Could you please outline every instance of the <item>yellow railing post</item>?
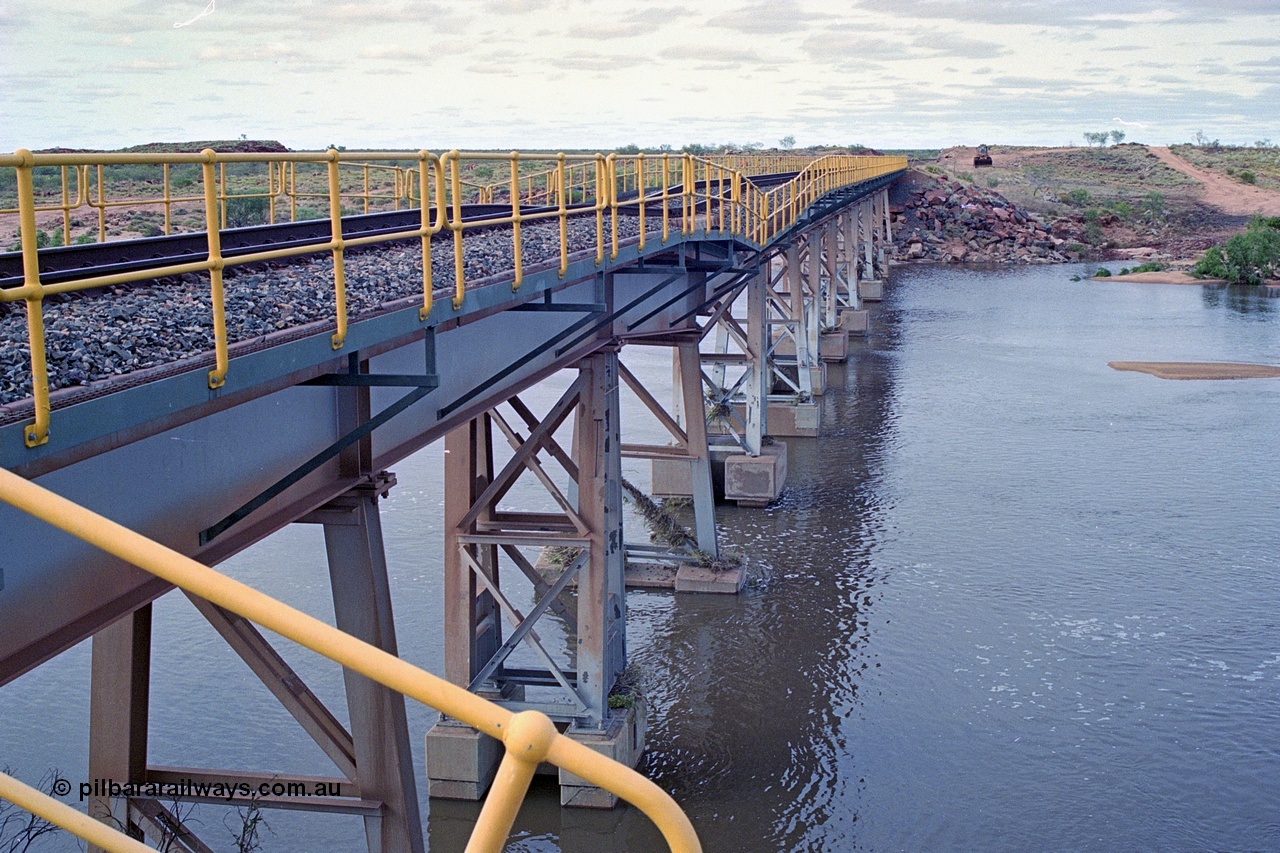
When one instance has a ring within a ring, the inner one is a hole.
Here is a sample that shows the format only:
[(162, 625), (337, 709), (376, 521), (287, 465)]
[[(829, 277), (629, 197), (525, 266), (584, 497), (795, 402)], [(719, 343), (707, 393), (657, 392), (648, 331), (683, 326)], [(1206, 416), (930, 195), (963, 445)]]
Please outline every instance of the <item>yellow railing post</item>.
[(594, 209), (596, 216), (597, 248), (596, 257), (596, 265), (602, 265), (604, 256), (604, 228), (603, 213), (607, 200), (607, 165), (602, 154), (597, 154), (595, 158), (595, 194)]
[(567, 273), (568, 265), (567, 216), (567, 194), (565, 169), (566, 159), (566, 153), (562, 151), (557, 153), (557, 163), (556, 170), (558, 193), (558, 210), (560, 261), (558, 272), (558, 277), (563, 279)]
[(43, 309), (44, 292), (40, 281), (33, 176), (34, 156), (28, 149), (20, 149), (14, 153), (22, 160), (16, 168), (16, 179), (20, 216), (20, 242), (23, 256), (24, 286), (31, 368), (34, 411), (34, 422), (24, 429), (24, 443), (29, 448), (45, 444), (49, 437), (50, 409)]
[(98, 242), (106, 242), (106, 207), (104, 173), (104, 165), (98, 164), (96, 169), (96, 173), (98, 194), (98, 203), (97, 207), (99, 231)]
[(647, 189), (645, 178), (645, 152), (640, 152), (637, 156), (637, 167), (638, 177), (637, 181), (638, 193), (637, 199), (639, 231), (639, 250), (643, 251), (646, 246), (646, 233), (645, 212)]
[(209, 372), (208, 383), (212, 390), (223, 386), (229, 365), (224, 298), (223, 276), (224, 262), (221, 254), (218, 209), (218, 190), (214, 167), (217, 155), (212, 149), (205, 149), (202, 170), (211, 293), (211, 307), (214, 327), (215, 369)]
[[(419, 312), (420, 321), (428, 321), (433, 305), (433, 288), (431, 242), (433, 234), (430, 216), (430, 155), (424, 150), (419, 150), (419, 183), (421, 199), (420, 212), (421, 250), (423, 269), (423, 305)], [(437, 202), (437, 213), (442, 212), (441, 202)]]
[(460, 172), (460, 152), (455, 149), (446, 154), (450, 165), (450, 185), (452, 217), (449, 225), (454, 237), (455, 283), (455, 294), (451, 303), (455, 310), (461, 308), (465, 291), (462, 211)]
[(330, 245), (332, 250), (334, 269), (336, 332), (331, 338), (331, 345), (334, 350), (342, 349), (347, 332), (347, 309), (344, 252), (345, 247), (342, 234), (342, 208), (338, 166), (340, 155), (337, 150), (331, 148), (328, 152), (327, 170), (328, 174), (331, 233)]
[(662, 240), (664, 244), (668, 241), (670, 232), (669, 188), (670, 170), (670, 155), (667, 151), (662, 153), (662, 161), (661, 199), (662, 203)]
[[(512, 292), (518, 291), (523, 281), (522, 239), (521, 220), (519, 161), (520, 156), (518, 151), (512, 150), (510, 154), (510, 184), (514, 272), (512, 286)], [(532, 184), (530, 190), (532, 195)]]
[(554, 723), (545, 715), (528, 711), (515, 714), (510, 719), (504, 742), (506, 750), (464, 853), (500, 853), (505, 846), (518, 811), (538, 765), (546, 758), (557, 735)]
[[(610, 260), (616, 260), (618, 253), (618, 190), (616, 173), (618, 158), (616, 153), (611, 152), (606, 159), (608, 179), (610, 218)], [(624, 181), (625, 179), (625, 161), (624, 164)]]
[(219, 227), (225, 230), (227, 226), (228, 204), (229, 190), (226, 179), (226, 170), (225, 163), (219, 161), (219, 184), (220, 212)]
[(171, 195), (169, 162), (162, 164), (162, 176), (164, 199), (164, 234), (168, 236), (171, 232)]
[(61, 194), (63, 221), (63, 245), (67, 246), (71, 245), (70, 205), (70, 200), (68, 176), (68, 167), (64, 165), (60, 168), (61, 184)]

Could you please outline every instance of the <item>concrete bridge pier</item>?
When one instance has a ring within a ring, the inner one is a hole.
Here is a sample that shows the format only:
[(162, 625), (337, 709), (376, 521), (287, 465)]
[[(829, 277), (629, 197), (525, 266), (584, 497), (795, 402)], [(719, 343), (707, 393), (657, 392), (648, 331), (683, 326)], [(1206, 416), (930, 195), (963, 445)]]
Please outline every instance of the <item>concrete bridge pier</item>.
[(887, 248), (889, 240), (889, 219), (887, 189), (859, 202), (859, 241), (862, 256), (858, 287), (861, 298), (866, 301), (880, 301), (883, 297), (883, 283), (887, 270)]
[[(618, 357), (615, 349), (590, 355), (577, 364), (578, 377), (545, 415), (538, 419), (517, 397), (508, 401), (516, 419), (510, 422), (496, 407), (457, 428), (446, 437), (445, 614), (445, 677), (514, 710), (535, 709), (548, 714), (570, 736), (632, 767), (643, 752), (646, 713), (643, 700), (620, 681), (626, 662), (625, 548), (623, 543)], [(470, 800), (482, 798), (492, 782), (503, 750), (499, 742), (445, 718), (426, 735), (428, 785), (431, 797)], [(557, 512), (520, 511), (500, 504), (522, 474), (535, 476), (557, 505)], [(616, 797), (560, 770), (561, 800), (563, 805), (606, 808), (616, 805)], [(500, 470), (495, 468), (495, 430), (501, 431), (514, 453)], [(521, 610), (513, 580), (520, 575), (534, 588), (534, 604)], [(541, 635), (535, 625), (549, 611), (558, 614), (567, 632), (562, 651), (553, 643), (561, 629), (544, 621)], [(573, 416), (573, 442), (568, 452), (558, 441), (555, 432)], [(513, 664), (509, 657), (519, 647), (532, 654), (535, 666)], [(553, 460), (560, 469), (558, 479), (547, 468)], [(576, 600), (565, 592), (576, 584)]]
[(868, 311), (863, 306), (859, 285), (858, 235), (859, 218), (856, 207), (843, 209), (836, 219), (833, 241), (828, 243), (828, 258), (833, 267), (832, 278), (838, 324), (850, 334), (865, 335), (869, 329)]

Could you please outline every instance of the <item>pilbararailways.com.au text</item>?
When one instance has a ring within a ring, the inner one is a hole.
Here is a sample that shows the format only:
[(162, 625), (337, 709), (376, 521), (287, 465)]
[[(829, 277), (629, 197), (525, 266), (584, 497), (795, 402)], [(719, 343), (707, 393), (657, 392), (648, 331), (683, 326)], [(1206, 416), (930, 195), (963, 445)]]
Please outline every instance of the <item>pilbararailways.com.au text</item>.
[(119, 783), (109, 778), (79, 783), (79, 798), (82, 802), (90, 797), (213, 798), (229, 801), (269, 796), (312, 797), (341, 797), (340, 783), (336, 781), (318, 781), (309, 783), (297, 781), (273, 781), (256, 784), (245, 782), (205, 782), (186, 779), (171, 782)]

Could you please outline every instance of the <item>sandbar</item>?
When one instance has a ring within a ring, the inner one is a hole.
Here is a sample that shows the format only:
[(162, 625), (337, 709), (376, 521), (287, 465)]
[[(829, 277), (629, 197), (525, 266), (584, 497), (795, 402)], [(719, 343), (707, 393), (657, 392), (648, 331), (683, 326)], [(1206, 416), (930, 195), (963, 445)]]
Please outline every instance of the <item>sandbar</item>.
[(1280, 366), (1244, 363), (1188, 362), (1117, 362), (1107, 363), (1112, 369), (1123, 371), (1133, 371), (1145, 373), (1164, 379), (1178, 380), (1271, 378), (1280, 377)]

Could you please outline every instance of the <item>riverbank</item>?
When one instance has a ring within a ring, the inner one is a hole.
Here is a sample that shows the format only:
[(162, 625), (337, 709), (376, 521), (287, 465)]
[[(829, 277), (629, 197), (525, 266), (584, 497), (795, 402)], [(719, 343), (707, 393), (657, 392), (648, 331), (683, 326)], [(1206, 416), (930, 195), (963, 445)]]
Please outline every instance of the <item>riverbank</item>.
[[(1099, 148), (1048, 148), (991, 146), (992, 166), (973, 167), (974, 148), (944, 148), (936, 158), (914, 160), (912, 176), (898, 188), (894, 199), (895, 257), (901, 262), (937, 262), (1054, 263), (1058, 254), (1070, 261), (1155, 261), (1176, 270), (1187, 269), (1209, 248), (1246, 229), (1253, 213), (1280, 215), (1280, 195), (1270, 178), (1260, 172), (1256, 186), (1244, 179), (1246, 173), (1216, 162), (1232, 152), (1179, 148), (1176, 152), (1133, 143)], [(999, 241), (992, 251), (989, 238), (1007, 225), (1006, 214), (1017, 224), (1030, 223), (1030, 227)], [(1239, 149), (1232, 156), (1257, 155), (1252, 149)]]

